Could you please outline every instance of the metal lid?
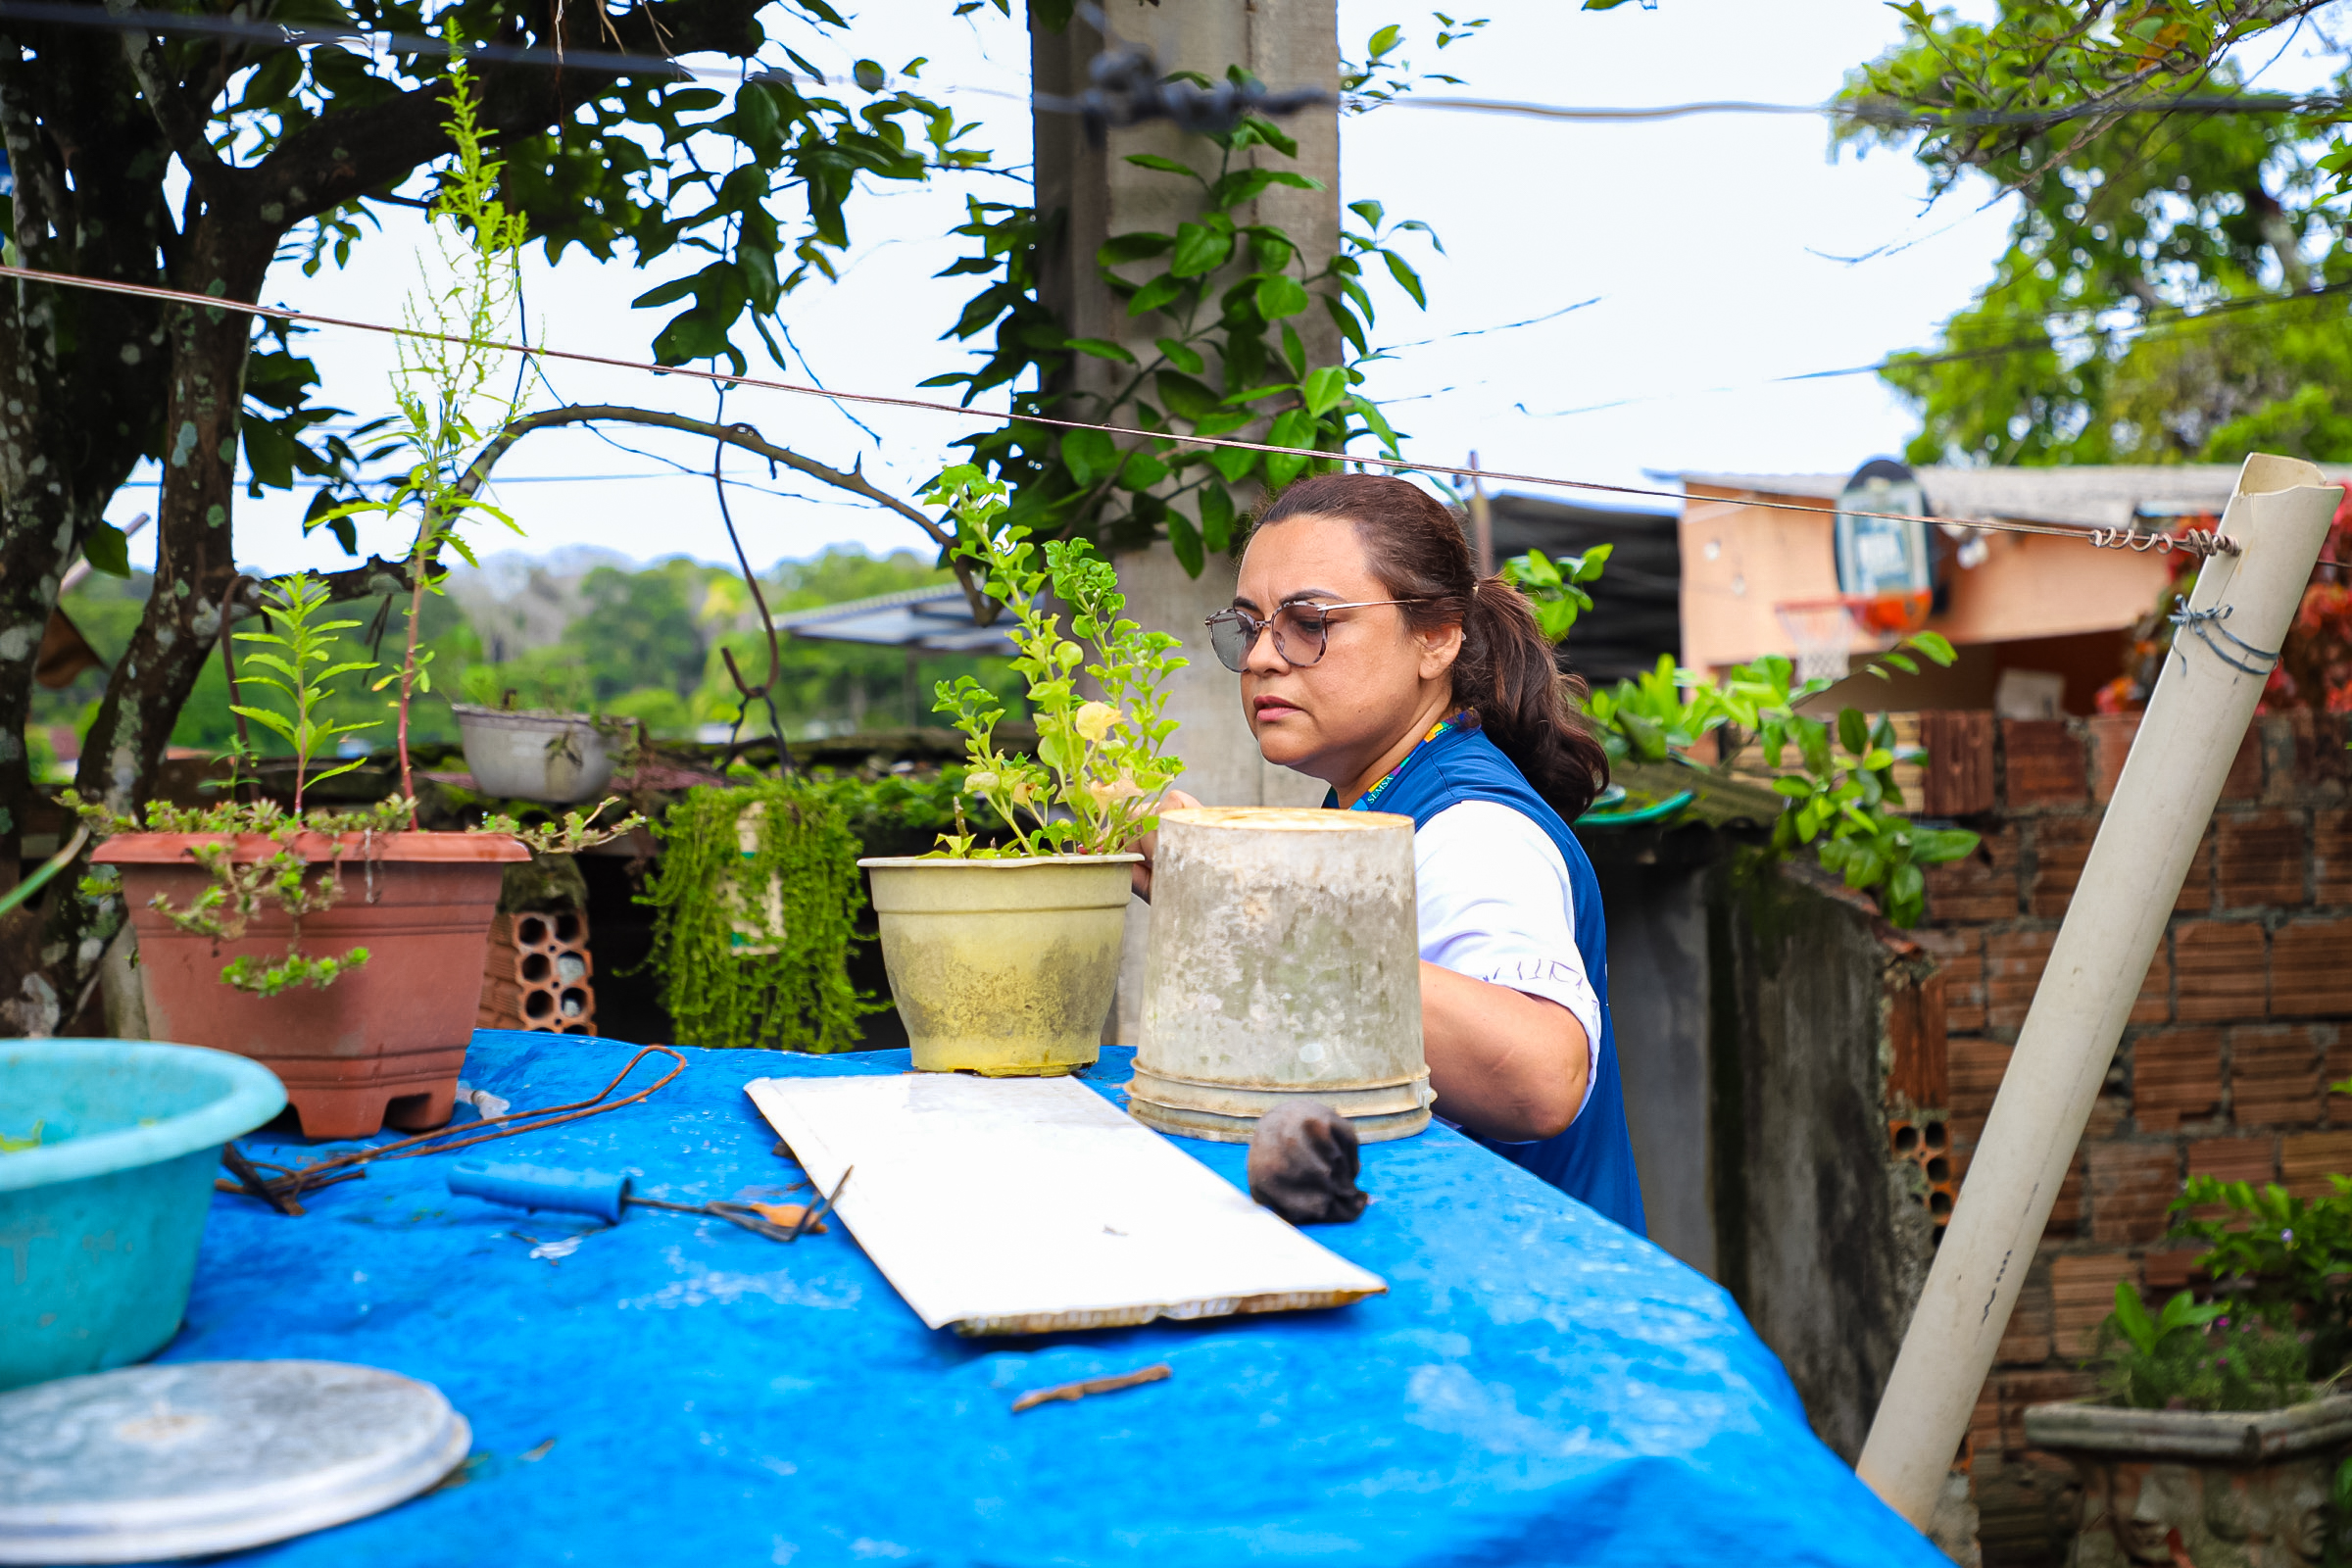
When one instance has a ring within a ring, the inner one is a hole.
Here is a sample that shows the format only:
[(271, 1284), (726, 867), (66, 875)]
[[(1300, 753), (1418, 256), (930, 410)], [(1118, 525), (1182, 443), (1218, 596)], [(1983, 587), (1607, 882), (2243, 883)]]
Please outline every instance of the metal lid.
[(0, 1565), (140, 1562), (228, 1551), (270, 1543), (366, 1516), (424, 1492), (465, 1458), (471, 1444), (468, 1424), (431, 1385), (372, 1368), (320, 1360), (197, 1362), (145, 1366), (55, 1381), (0, 1396)]

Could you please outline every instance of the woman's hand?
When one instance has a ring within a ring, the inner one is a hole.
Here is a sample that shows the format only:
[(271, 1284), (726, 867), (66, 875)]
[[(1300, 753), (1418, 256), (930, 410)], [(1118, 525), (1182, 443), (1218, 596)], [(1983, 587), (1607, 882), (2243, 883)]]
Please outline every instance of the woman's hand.
[(1505, 1142), (1538, 1141), (1558, 1135), (1573, 1122), (1583, 1103), (1592, 1061), (1585, 1028), (1567, 1008), (1555, 1003), (1469, 977), (1424, 960), (1420, 966), (1425, 1050), (1440, 1112), (1470, 1131)]
[[(1131, 867), (1133, 891), (1148, 904), (1151, 900), (1158, 833), (1154, 830), (1142, 836), (1134, 848), (1144, 857), (1142, 862)], [(1201, 803), (1185, 792), (1171, 788), (1163, 796), (1160, 808), (1161, 811), (1200, 807)]]

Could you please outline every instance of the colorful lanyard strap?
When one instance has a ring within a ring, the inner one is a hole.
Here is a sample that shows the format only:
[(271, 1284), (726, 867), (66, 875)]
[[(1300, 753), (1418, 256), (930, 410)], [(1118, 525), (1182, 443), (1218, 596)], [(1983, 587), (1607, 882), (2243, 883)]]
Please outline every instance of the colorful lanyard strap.
[(1375, 803), (1412, 760), (1419, 751), (1455, 726), (1455, 718), (1440, 720), (1426, 733), (1410, 752), (1348, 808), (1353, 810), (1371, 810)]

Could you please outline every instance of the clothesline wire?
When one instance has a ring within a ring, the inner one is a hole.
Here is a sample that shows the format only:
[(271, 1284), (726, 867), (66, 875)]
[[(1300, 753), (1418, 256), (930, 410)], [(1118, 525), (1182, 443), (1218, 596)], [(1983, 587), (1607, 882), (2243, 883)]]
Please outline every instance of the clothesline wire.
[[(1433, 475), (1686, 502), (1694, 498), (1688, 492), (1530, 473), (1423, 463), (1399, 458), (1190, 434), (1009, 411), (1002, 412), (894, 395), (834, 390), (718, 370), (648, 363), (612, 356), (465, 336), (230, 300), (154, 286), (0, 265), (0, 276), (318, 326), (329, 326), (705, 381), (723, 387), (745, 387), (847, 404), (906, 409), (993, 423), (1022, 423), (1067, 430), (1092, 430), (1150, 441), (1327, 461)], [(2099, 543), (2116, 532), (2080, 525), (1886, 513), (1758, 499), (1741, 502), (1760, 509), (1819, 514), (1839, 514)], [(2200, 555), (2239, 552), (2234, 541), (2214, 531), (2192, 529), (2171, 543)]]
[[(2221, 115), (2297, 115), (2321, 119), (2341, 119), (2347, 106), (2341, 94), (2158, 94), (2087, 105), (2030, 109), (1926, 109), (1873, 97), (1809, 104), (1722, 99), (1643, 106), (1587, 106), (1417, 94), (1386, 98), (1340, 95), (1356, 112), (1401, 108), (1502, 115), (1585, 123), (1637, 123), (1714, 115), (1842, 118), (1893, 128), (1937, 129), (2054, 125), (2081, 119), (2107, 119), (2134, 113)], [(52, 0), (0, 0), (0, 19), (124, 31), (230, 38), (287, 48), (356, 43), (393, 54), (446, 57), (450, 47), (443, 38), (350, 26), (299, 24), (135, 10), (115, 11)], [(695, 67), (672, 57), (611, 51), (482, 42), (467, 45), (468, 56), (482, 62), (742, 82), (744, 67)], [(973, 84), (926, 84), (907, 78), (926, 91), (972, 94), (1020, 101), (1047, 112), (1084, 113), (1079, 100)], [(825, 86), (863, 85), (851, 78), (772, 69), (775, 74)]]

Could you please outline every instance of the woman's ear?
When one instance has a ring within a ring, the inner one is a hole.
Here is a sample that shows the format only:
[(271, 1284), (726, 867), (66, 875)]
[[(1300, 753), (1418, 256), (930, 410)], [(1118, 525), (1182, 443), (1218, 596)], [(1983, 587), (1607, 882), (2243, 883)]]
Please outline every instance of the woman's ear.
[(1463, 640), (1463, 627), (1458, 624), (1414, 632), (1413, 637), (1420, 654), (1420, 678), (1425, 681), (1434, 680), (1448, 673), (1460, 656)]

